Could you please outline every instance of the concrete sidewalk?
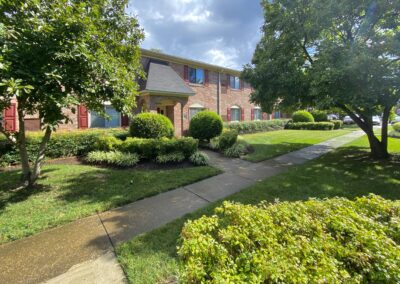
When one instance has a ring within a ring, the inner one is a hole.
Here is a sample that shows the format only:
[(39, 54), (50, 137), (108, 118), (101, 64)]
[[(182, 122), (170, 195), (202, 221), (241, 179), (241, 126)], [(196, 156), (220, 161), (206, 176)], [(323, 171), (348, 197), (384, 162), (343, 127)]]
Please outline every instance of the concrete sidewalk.
[(0, 283), (6, 283), (61, 283), (125, 283), (125, 276), (115, 257), (114, 248), (118, 244), (129, 240), (138, 234), (152, 230), (186, 214), (239, 191), (261, 180), (278, 174), (289, 169), (291, 165), (304, 163), (310, 160), (314, 159), (362, 136), (364, 132), (357, 131), (296, 151), (259, 163), (253, 163), (238, 159), (229, 159), (212, 152), (207, 151), (211, 159), (211, 165), (221, 168), (225, 173), (199, 182), (132, 203), (128, 205), (70, 223), (64, 226), (49, 230), (27, 238), (0, 246)]

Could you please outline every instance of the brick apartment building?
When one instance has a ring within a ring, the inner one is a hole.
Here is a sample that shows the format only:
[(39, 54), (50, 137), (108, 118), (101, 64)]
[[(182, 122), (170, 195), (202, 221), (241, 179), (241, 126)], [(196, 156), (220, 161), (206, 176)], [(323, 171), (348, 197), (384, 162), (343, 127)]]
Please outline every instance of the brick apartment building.
[[(249, 96), (251, 92), (251, 86), (239, 79), (240, 71), (210, 64), (147, 50), (142, 50), (142, 63), (147, 75), (146, 81), (140, 82), (141, 89), (137, 101), (137, 108), (132, 111), (136, 114), (145, 111), (155, 112), (165, 115), (173, 122), (177, 136), (183, 135), (188, 131), (190, 119), (198, 112), (206, 109), (219, 113), (225, 122), (230, 122), (260, 120), (266, 120), (288, 116), (277, 112), (270, 114), (262, 113), (260, 108), (249, 102)], [(65, 111), (72, 121), (72, 123), (60, 125), (60, 129), (77, 129), (123, 127), (130, 125), (128, 118), (118, 112), (109, 104), (104, 103), (105, 110), (111, 119), (107, 120), (82, 106), (78, 106), (78, 111), (74, 114), (66, 108)], [(16, 102), (13, 102), (10, 108), (3, 113), (3, 117), (6, 128), (10, 130), (18, 130), (18, 121), (16, 117)], [(26, 117), (26, 130), (40, 130), (40, 118), (36, 115)]]

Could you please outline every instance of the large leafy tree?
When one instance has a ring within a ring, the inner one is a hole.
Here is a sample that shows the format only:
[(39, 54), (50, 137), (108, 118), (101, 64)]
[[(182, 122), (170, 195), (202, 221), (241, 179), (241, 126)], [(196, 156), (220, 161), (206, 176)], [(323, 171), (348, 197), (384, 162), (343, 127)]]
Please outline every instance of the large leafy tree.
[[(390, 0), (263, 0), (262, 5), (264, 10), (265, 22), (262, 28), (263, 36), (257, 47), (251, 64), (245, 66), (242, 76), (252, 84), (255, 90), (251, 97), (253, 101), (262, 105), (267, 112), (275, 108), (297, 108), (311, 106), (326, 108), (339, 108), (348, 114), (368, 136), (372, 155), (377, 158), (388, 158), (387, 143), (387, 124), (390, 111), (400, 98), (400, 1)], [(382, 128), (380, 138), (374, 134), (372, 120), (373, 114), (382, 114)]]
[[(138, 92), (137, 78), (142, 76), (139, 45), (144, 36), (138, 24), (137, 19), (125, 13), (128, 0), (0, 0), (0, 77), (1, 81), (0, 98), (0, 112), (9, 107), (12, 99), (16, 99), (19, 128), (18, 133), (10, 133), (0, 125), (0, 132), (4, 134), (10, 142), (17, 145), (20, 153), (23, 171), (23, 179), (27, 185), (33, 185), (38, 178), (47, 143), (59, 123), (69, 123), (62, 109), (71, 108), (74, 112), (77, 105), (82, 104), (94, 111), (104, 113), (103, 103), (108, 100), (120, 111), (128, 113), (135, 104), (135, 96)], [(32, 168), (29, 163), (26, 146), (25, 122), (24, 117), (28, 114), (39, 114), (44, 132), (43, 138), (39, 152)]]

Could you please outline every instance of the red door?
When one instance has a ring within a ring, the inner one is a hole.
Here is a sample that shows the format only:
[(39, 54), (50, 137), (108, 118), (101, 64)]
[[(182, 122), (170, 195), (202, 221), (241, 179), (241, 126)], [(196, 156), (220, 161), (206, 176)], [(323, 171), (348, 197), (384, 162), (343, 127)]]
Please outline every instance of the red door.
[(16, 130), (16, 104), (14, 103), (12, 103), (9, 108), (5, 109), (4, 112), (4, 127), (6, 131), (15, 132)]
[(121, 127), (128, 127), (129, 125), (129, 117), (127, 115), (121, 114)]
[(82, 129), (87, 129), (88, 127), (88, 112), (86, 107), (82, 105), (79, 105), (78, 108), (78, 127)]

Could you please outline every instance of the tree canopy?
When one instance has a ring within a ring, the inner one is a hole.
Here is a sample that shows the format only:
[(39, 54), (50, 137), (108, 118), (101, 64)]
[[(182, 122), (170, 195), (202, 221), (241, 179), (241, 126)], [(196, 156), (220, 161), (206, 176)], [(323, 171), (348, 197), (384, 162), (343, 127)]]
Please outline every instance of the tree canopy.
[[(46, 131), (43, 145), (60, 122), (68, 122), (68, 118), (62, 110), (68, 107), (74, 111), (77, 105), (83, 104), (89, 109), (104, 114), (103, 102), (110, 101), (117, 110), (127, 113), (135, 106), (135, 97), (138, 92), (137, 78), (143, 75), (140, 62), (140, 52), (139, 43), (145, 38), (136, 18), (126, 14), (127, 0), (0, 0), (0, 78), (1, 82), (0, 97), (0, 113), (9, 106), (12, 99), (16, 97), (20, 131), (15, 134), (9, 133), (0, 125), (0, 130), (11, 141), (18, 144), (21, 154), (24, 155), (25, 140), (24, 121), (25, 114), (39, 114), (43, 127)], [(25, 179), (31, 175), (34, 180), (37, 175), (31, 173), (25, 157), (22, 161)], [(40, 152), (38, 156), (39, 161), (45, 154)]]
[[(262, 0), (265, 22), (262, 28), (263, 36), (257, 47), (251, 64), (245, 66), (242, 77), (251, 83), (255, 89), (251, 97), (252, 101), (259, 104), (267, 111), (277, 108), (288, 109), (296, 109), (304, 107), (339, 108), (346, 112), (367, 134), (370, 142), (372, 153), (375, 157), (387, 157), (387, 122), (390, 111), (400, 98), (400, 1), (390, 0), (302, 0), (298, 1), (284, 0)], [(372, 116), (376, 114), (382, 114), (383, 118), (382, 132), (380, 141), (373, 133)]]

